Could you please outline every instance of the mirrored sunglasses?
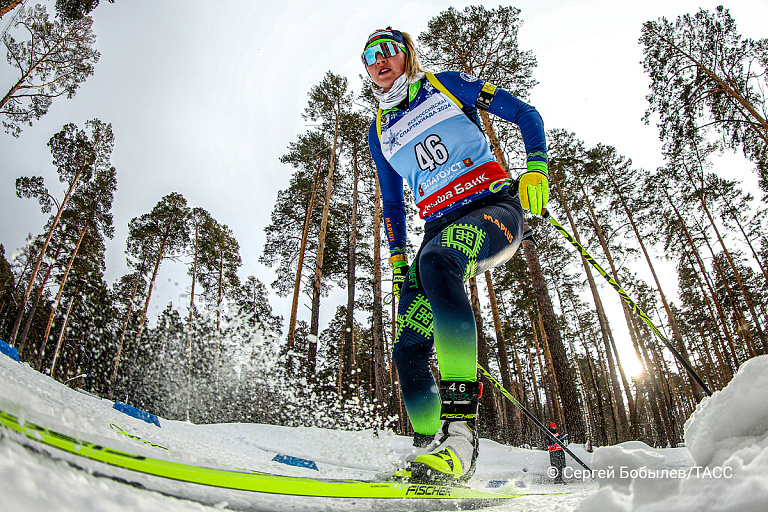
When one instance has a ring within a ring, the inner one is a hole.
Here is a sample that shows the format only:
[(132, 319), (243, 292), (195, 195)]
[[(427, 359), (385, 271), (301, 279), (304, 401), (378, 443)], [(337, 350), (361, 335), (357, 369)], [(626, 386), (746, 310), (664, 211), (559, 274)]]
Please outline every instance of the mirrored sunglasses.
[(398, 43), (391, 41), (385, 41), (373, 45), (365, 50), (362, 55), (363, 63), (367, 66), (373, 65), (376, 62), (377, 54), (381, 54), (385, 58), (393, 57), (402, 50), (405, 51), (405, 47)]

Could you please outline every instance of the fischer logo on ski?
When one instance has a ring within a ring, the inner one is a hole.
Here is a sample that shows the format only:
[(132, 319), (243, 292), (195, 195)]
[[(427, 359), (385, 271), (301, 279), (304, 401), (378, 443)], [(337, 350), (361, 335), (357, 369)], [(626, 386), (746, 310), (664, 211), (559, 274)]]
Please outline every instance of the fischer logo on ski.
[(410, 485), (405, 495), (426, 496), (451, 496), (452, 487), (442, 486), (419, 484)]

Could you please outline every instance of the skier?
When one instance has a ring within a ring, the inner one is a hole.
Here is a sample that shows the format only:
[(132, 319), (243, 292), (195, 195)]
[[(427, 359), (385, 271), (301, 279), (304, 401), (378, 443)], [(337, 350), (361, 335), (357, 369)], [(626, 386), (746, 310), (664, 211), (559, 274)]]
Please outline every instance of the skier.
[[(444, 72), (433, 75), (422, 70), (413, 40), (407, 33), (389, 28), (373, 32), (367, 39), (362, 56), (380, 107), (376, 120), (369, 129), (369, 148), (376, 166), (383, 199), (383, 210), (393, 272), (393, 294), (399, 298), (398, 329), (393, 351), (409, 420), (415, 432), (414, 446), (424, 449), (409, 459), (413, 480), (468, 480), (474, 472), (478, 448), (476, 425), (481, 386), (477, 381), (477, 336), (472, 308), (464, 288), (464, 281), (508, 261), (519, 247), (523, 231), (523, 207), (538, 215), (547, 204), (548, 194), (546, 141), (542, 119), (537, 111), (508, 92), (465, 73)], [(527, 171), (520, 178), (517, 190), (500, 165), (495, 161), (481, 127), (477, 109), (487, 111), (520, 127), (527, 155)], [(409, 184), (426, 230), (416, 258), (409, 267), (406, 256), (406, 224), (403, 179)], [(439, 392), (428, 365), (433, 345), (436, 349), (441, 381)]]
[[(554, 482), (556, 484), (565, 484), (563, 477), (563, 471), (566, 465), (565, 454), (561, 445), (553, 443), (548, 445), (548, 448), (551, 466), (557, 469), (556, 476)], [(557, 433), (557, 426), (554, 422), (549, 425), (548, 429), (559, 441), (564, 442), (567, 435), (561, 435)]]

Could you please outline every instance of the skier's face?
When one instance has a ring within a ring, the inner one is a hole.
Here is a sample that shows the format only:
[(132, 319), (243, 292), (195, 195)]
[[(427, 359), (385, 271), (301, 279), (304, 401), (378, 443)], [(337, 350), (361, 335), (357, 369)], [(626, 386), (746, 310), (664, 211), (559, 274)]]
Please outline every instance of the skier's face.
[(367, 70), (375, 84), (381, 87), (384, 92), (388, 92), (397, 78), (404, 74), (405, 70), (405, 52), (401, 51), (395, 55), (390, 57), (384, 57), (381, 53), (377, 54), (377, 59), (375, 63), (367, 66)]

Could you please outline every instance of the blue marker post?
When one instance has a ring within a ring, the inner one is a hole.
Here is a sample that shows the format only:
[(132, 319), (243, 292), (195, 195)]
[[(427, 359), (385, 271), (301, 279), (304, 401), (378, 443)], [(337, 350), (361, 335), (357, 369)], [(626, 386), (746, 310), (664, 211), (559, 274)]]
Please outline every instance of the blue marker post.
[(18, 352), (16, 348), (11, 346), (0, 338), (0, 352), (6, 355), (12, 359), (19, 362)]
[(128, 404), (117, 401), (114, 405), (113, 408), (128, 415), (133, 417), (155, 425), (161, 427), (158, 416), (139, 409)]

